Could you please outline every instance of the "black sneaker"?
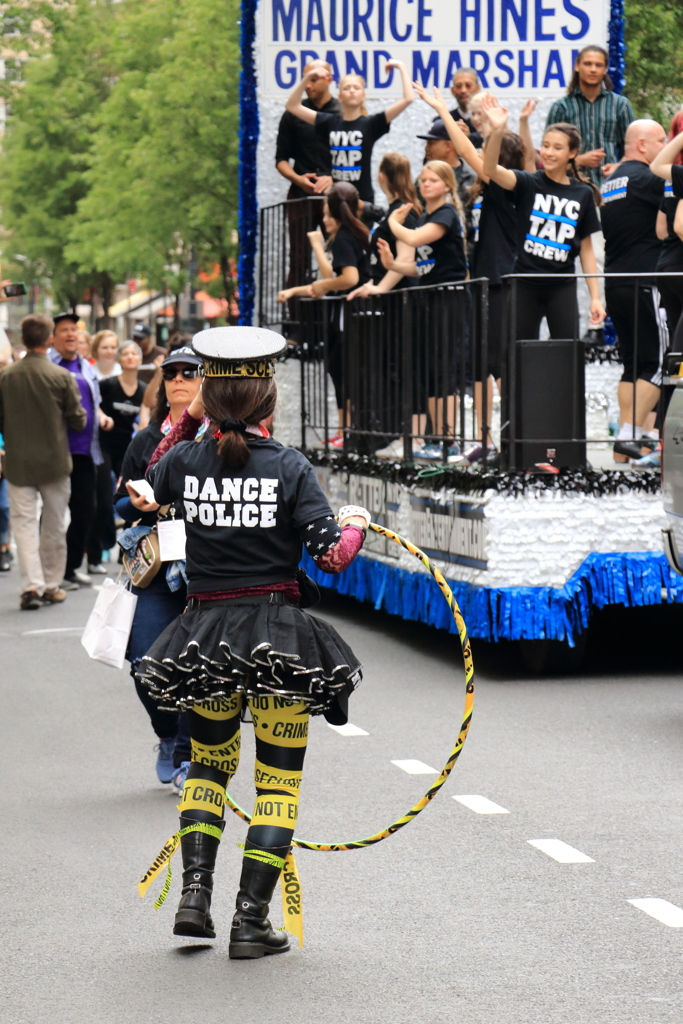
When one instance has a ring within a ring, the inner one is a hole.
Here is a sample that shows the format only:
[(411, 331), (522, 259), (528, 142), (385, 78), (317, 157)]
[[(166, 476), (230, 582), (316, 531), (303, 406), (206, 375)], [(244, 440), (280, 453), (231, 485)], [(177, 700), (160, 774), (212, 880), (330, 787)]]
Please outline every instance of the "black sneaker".
[(0, 572), (5, 572), (10, 571), (11, 567), (12, 560), (12, 556), (9, 550), (5, 550), (0, 553)]
[(614, 453), (626, 456), (631, 459), (640, 459), (642, 456), (641, 446), (640, 442), (625, 440), (619, 440), (615, 442), (613, 447)]
[(27, 591), (22, 594), (20, 600), (20, 610), (36, 610), (42, 607), (43, 603), (36, 591)]

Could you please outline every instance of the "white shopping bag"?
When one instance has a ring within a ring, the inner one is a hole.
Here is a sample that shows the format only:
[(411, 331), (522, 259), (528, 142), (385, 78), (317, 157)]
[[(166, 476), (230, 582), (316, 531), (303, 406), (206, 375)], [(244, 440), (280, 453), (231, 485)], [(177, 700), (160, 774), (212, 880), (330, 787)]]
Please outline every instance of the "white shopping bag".
[(120, 670), (123, 666), (137, 600), (137, 596), (133, 594), (121, 583), (106, 577), (85, 628), (81, 642), (90, 657)]

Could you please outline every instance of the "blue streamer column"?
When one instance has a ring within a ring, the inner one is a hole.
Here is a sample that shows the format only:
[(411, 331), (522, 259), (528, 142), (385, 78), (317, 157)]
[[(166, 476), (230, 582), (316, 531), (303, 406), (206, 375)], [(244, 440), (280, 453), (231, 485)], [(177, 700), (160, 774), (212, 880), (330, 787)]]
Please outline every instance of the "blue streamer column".
[(254, 52), (256, 29), (256, 11), (258, 0), (242, 0), (242, 14), (240, 40), (241, 52), (239, 158), (239, 190), (238, 223), (240, 250), (238, 270), (240, 325), (251, 326), (253, 317), (255, 298), (255, 266), (258, 224), (257, 184), (257, 147), (259, 135), (259, 116), (257, 96), (257, 82)]
[(610, 17), (608, 29), (609, 33), (609, 74), (613, 84), (615, 92), (622, 93), (625, 86), (626, 46), (624, 39), (625, 31), (624, 0), (611, 0), (610, 9)]

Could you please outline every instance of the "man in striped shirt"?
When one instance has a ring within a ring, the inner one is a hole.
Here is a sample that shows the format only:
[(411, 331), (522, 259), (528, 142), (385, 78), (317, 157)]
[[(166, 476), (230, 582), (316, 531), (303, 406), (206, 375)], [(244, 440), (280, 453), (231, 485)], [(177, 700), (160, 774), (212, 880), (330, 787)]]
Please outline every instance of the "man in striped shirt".
[(546, 127), (553, 123), (566, 122), (576, 126), (582, 137), (583, 151), (575, 161), (582, 171), (599, 189), (606, 175), (611, 173), (623, 153), (626, 130), (630, 122), (635, 119), (629, 99), (613, 92), (613, 87), (608, 74), (608, 54), (602, 47), (587, 46), (577, 56), (572, 79), (567, 90), (567, 95), (551, 105)]

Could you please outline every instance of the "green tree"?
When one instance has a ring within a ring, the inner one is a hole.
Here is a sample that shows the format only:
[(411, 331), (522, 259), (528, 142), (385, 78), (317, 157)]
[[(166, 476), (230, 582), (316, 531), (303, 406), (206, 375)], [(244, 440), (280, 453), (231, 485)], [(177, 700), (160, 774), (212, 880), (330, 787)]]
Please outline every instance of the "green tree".
[(661, 122), (668, 129), (670, 119), (683, 102), (683, 3), (679, 0), (626, 0), (626, 93), (631, 101), (637, 117), (651, 117)]
[[(116, 267), (120, 273), (142, 275), (154, 286), (171, 286), (179, 271), (187, 270), (191, 249), (204, 267), (217, 263), (221, 268), (221, 291), (227, 298), (231, 293), (230, 258), (233, 252), (232, 233), (236, 223), (239, 48), (238, 37), (238, 0), (130, 0), (120, 11), (114, 44), (121, 73), (100, 111), (87, 178), (91, 188), (80, 204), (68, 253), (83, 266)], [(144, 38), (146, 59), (125, 67), (136, 39)], [(147, 31), (141, 32), (141, 20), (147, 23)]]
[(5, 9), (4, 29), (12, 28), (11, 42), (25, 50), (21, 60), (9, 61), (12, 72), (4, 90), (9, 102), (9, 115), (0, 164), (0, 197), (4, 230), (10, 234), (4, 247), (26, 257), (27, 277), (34, 279), (51, 276), (56, 302), (75, 306), (88, 288), (99, 287), (105, 296), (113, 287), (105, 266), (93, 275), (92, 268), (80, 266), (66, 255), (65, 251), (77, 214), (77, 206), (87, 191), (86, 175), (95, 117), (109, 90), (109, 69), (106, 64), (105, 44), (115, 5), (111, 0), (75, 0), (70, 5), (30, 4), (31, 22), (26, 21), (26, 8)]

